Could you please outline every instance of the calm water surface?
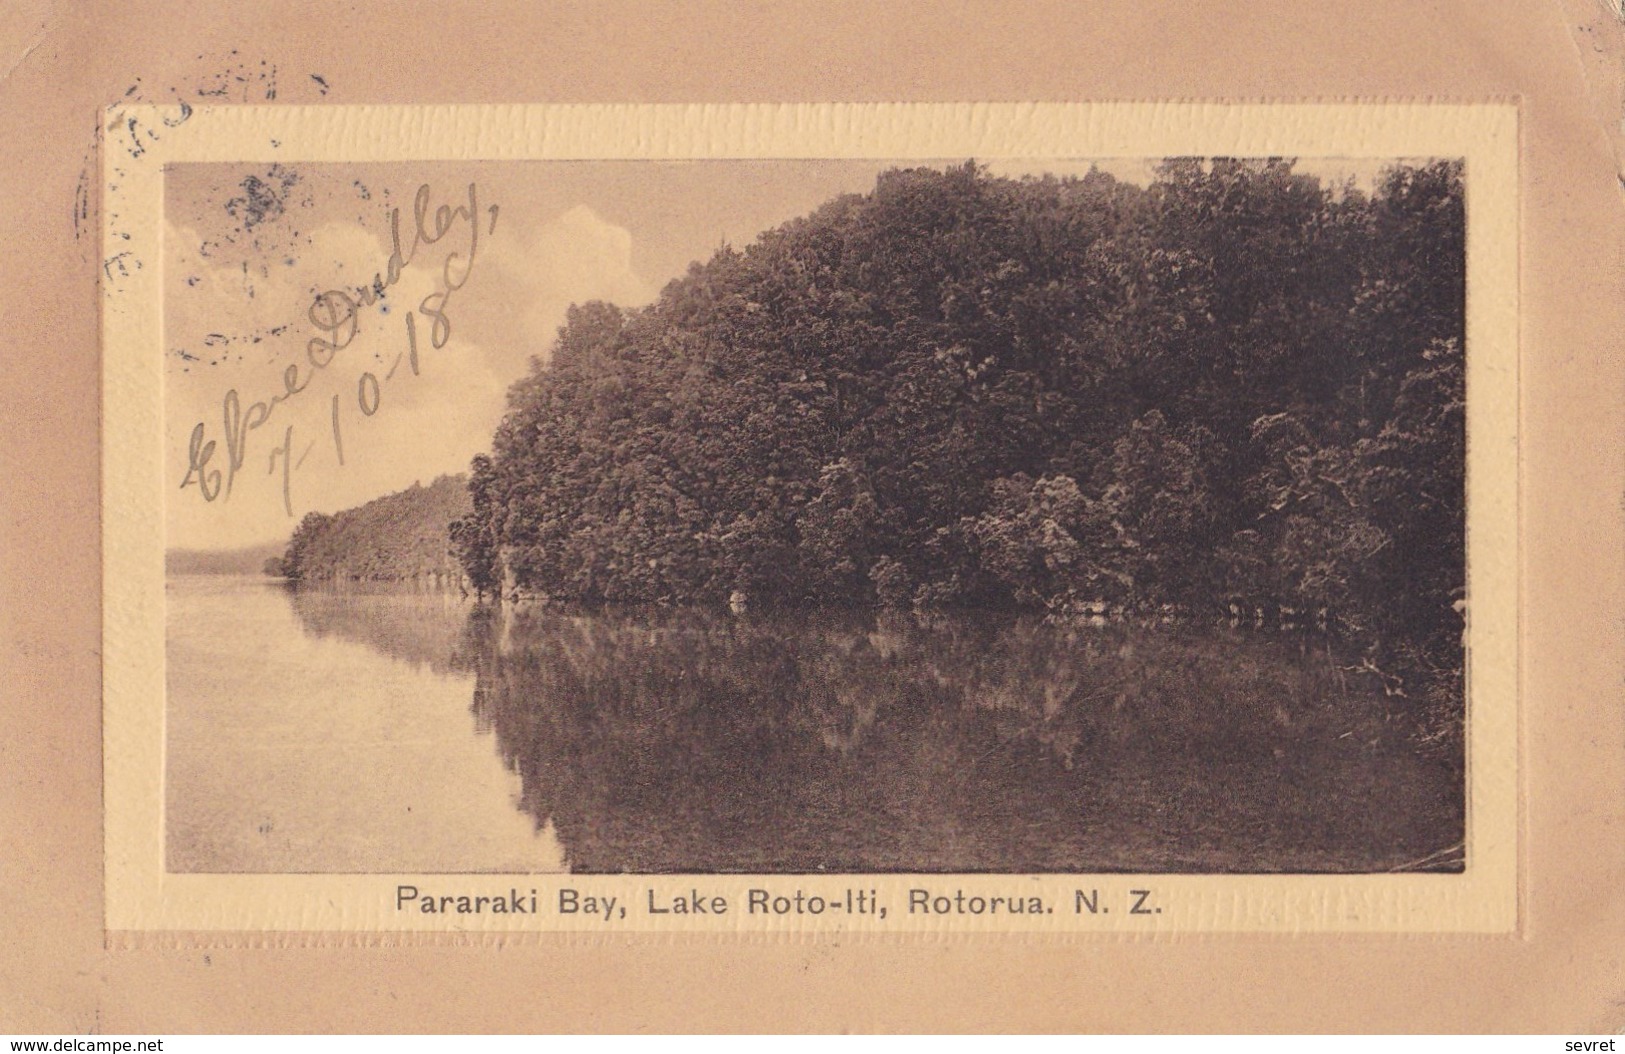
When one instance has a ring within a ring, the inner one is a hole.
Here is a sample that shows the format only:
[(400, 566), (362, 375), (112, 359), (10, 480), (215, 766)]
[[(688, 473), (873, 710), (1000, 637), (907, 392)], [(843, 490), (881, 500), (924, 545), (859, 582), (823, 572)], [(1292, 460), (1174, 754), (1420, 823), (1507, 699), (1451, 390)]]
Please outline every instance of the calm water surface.
[(447, 599), (420, 596), (295, 594), (278, 581), (221, 576), (169, 578), (166, 810), (166, 855), (171, 871), (280, 872), (560, 871), (564, 866), (557, 838), (515, 807), (521, 795), (520, 778), (501, 763), (490, 730), (477, 730), (469, 712), (476, 682), (472, 670), (455, 668), (450, 657), (468, 608)]
[(1410, 750), (1382, 699), (1345, 680), (1323, 648), (1204, 629), (1056, 628), (1025, 619), (892, 616), (831, 612), (777, 616), (640, 610), (584, 614), (486, 609), (441, 596), (293, 591), (274, 581), (224, 577), (170, 578), (166, 851), (171, 870), (288, 872), (1371, 871), (1416, 864), (1459, 870), (1463, 796), (1459, 776)]

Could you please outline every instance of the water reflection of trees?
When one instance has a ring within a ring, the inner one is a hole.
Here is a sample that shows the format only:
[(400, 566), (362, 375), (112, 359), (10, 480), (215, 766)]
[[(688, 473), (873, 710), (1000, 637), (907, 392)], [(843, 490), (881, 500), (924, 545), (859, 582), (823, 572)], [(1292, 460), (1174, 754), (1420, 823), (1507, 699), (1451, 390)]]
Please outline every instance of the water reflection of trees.
[(450, 594), (384, 586), (361, 588), (303, 586), (289, 589), (289, 599), (305, 633), (318, 639), (333, 638), (364, 644), (389, 657), (442, 674), (468, 670), (461, 657), (471, 604)]
[(1053, 627), (1034, 622), (832, 615), (736, 619), (693, 611), (578, 614), (478, 610), (469, 616), (461, 654), (477, 675), (473, 708), (479, 725), (494, 729), (503, 758), (523, 778), (522, 809), (555, 827), (573, 870), (595, 872), (831, 871), (1366, 870), (1393, 867), (1453, 844), (1461, 838), (1461, 790), (1445, 769), (1418, 759), (1384, 725), (1381, 701), (1348, 694), (1332, 665), (1276, 643), (1208, 633)]

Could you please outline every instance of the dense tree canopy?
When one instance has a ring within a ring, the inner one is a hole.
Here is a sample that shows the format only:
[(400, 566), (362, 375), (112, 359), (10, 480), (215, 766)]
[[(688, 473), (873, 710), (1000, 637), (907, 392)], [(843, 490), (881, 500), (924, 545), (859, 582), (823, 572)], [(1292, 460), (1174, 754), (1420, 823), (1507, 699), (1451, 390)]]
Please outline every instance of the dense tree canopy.
[(285, 577), (302, 582), (402, 581), (425, 578), (443, 583), (462, 580), (462, 571), (450, 551), (447, 524), (466, 515), (471, 508), (466, 476), (441, 476), (426, 487), (416, 484), (408, 489), (332, 515), (309, 512), (296, 529), (276, 569)]
[(1458, 601), (1464, 585), (1464, 219), (1459, 162), (1393, 166), (1369, 190), (1326, 184), (1284, 160), (1168, 160), (1146, 188), (1094, 171), (1081, 178), (997, 178), (978, 166), (888, 171), (867, 195), (848, 195), (692, 268), (645, 310), (583, 303), (509, 394), (509, 411), (471, 477), (473, 512), (454, 527), (455, 544), (474, 583), (588, 601), (717, 603), (740, 591), (754, 602), (1035, 607), (1065, 615), (1111, 605), (1219, 612), (1235, 602), (1321, 610), (1372, 647), (1460, 673)]

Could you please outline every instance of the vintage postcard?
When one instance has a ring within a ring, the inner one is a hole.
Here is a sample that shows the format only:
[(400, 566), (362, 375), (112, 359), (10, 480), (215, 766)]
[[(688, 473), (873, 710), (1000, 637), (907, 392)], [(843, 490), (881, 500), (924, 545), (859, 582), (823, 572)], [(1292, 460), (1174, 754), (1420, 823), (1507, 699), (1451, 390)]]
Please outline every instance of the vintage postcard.
[(103, 220), (106, 927), (111, 931), (1143, 934), (1302, 931), (1507, 934), (1519, 928), (1517, 110), (1510, 105), (1370, 104), (559, 107), (117, 106), (106, 113)]

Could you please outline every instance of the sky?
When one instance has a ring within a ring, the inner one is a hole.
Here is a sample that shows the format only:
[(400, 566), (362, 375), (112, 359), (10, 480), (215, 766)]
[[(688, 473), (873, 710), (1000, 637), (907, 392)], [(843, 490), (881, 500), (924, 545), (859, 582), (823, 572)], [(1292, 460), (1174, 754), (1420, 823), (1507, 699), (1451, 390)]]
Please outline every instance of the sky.
[[(807, 213), (839, 193), (869, 191), (879, 172), (923, 161), (735, 160), (682, 162), (602, 161), (257, 165), (181, 164), (166, 169), (164, 240), (164, 335), (166, 527), (169, 548), (222, 549), (285, 540), (307, 511), (334, 512), (466, 468), (501, 420), (507, 388), (527, 371), (531, 356), (545, 357), (570, 304), (601, 298), (630, 308), (650, 303), (664, 285), (725, 244), (743, 248), (760, 232)], [(1131, 182), (1148, 183), (1155, 160), (996, 162), (997, 174), (1084, 174), (1093, 165)], [(1301, 170), (1367, 184), (1387, 161), (1322, 161), (1298, 165)], [(403, 266), (391, 275), (392, 215), (398, 212)], [(425, 230), (433, 244), (417, 236), (420, 199)], [(415, 372), (407, 317), (416, 325)]]

